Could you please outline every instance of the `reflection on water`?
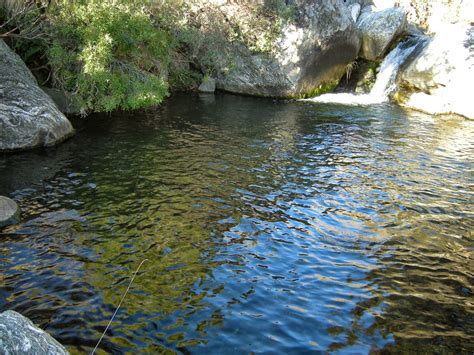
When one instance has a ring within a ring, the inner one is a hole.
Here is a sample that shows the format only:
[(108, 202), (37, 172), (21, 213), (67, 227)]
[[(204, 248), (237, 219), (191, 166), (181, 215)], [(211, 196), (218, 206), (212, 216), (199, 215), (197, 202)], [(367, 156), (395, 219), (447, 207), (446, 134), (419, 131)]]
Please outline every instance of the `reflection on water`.
[(157, 352), (167, 350), (182, 352), (261, 352), (350, 351), (360, 353), (381, 349), (397, 351), (473, 351), (474, 313), (473, 229), (474, 225), (474, 122), (435, 119), (388, 106), (364, 108), (273, 101), (231, 96), (174, 96), (166, 105), (154, 111), (91, 118), (78, 124), (78, 136), (56, 148), (0, 157), (0, 192), (18, 200), (26, 217), (23, 224), (3, 230), (0, 236), (0, 310), (15, 309), (34, 320), (73, 351), (91, 351), (141, 260), (147, 259), (101, 347), (108, 352)]

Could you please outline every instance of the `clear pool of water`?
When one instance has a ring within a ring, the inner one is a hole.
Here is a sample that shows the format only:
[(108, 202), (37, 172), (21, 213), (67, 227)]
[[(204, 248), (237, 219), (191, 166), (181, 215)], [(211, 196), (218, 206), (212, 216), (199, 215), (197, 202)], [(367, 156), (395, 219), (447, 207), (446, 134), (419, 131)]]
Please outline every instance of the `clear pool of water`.
[(266, 100), (228, 95), (175, 95), (157, 110), (97, 116), (76, 120), (77, 135), (56, 148), (0, 156), (0, 193), (16, 199), (23, 211), (23, 223), (0, 231), (0, 310), (13, 309), (25, 315), (52, 334), (72, 352), (90, 352), (100, 336), (141, 260), (147, 259), (99, 349), (111, 353), (138, 352), (216, 353), (259, 352), (294, 353), (321, 351), (364, 353), (380, 350), (404, 352), (474, 352), (474, 122), (455, 118), (440, 119), (387, 105), (360, 107)]

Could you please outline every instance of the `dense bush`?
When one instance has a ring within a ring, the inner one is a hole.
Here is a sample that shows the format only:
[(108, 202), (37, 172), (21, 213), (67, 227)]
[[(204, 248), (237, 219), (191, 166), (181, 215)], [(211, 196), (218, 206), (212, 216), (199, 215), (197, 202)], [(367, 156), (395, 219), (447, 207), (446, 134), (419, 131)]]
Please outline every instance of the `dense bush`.
[(55, 84), (67, 90), (76, 92), (83, 102), (86, 109), (91, 110), (110, 111), (117, 108), (130, 109), (160, 103), (168, 93), (168, 89), (165, 75), (169, 60), (170, 35), (154, 26), (149, 15), (141, 5), (130, 1), (108, 0), (98, 0), (76, 1), (64, 0), (59, 2), (50, 19), (54, 29), (54, 36), (48, 54)]
[(257, 53), (271, 53), (282, 25), (292, 17), (292, 8), (285, 5), (284, 0), (268, 0), (261, 4), (245, 1), (219, 6), (205, 0), (30, 0), (0, 0), (0, 37), (9, 37), (14, 48), (22, 57), (40, 80), (40, 84), (45, 84), (75, 93), (80, 100), (85, 111), (110, 111), (116, 109), (130, 109), (159, 104), (168, 94), (170, 89), (195, 87), (203, 75), (215, 75), (232, 69), (236, 42)]

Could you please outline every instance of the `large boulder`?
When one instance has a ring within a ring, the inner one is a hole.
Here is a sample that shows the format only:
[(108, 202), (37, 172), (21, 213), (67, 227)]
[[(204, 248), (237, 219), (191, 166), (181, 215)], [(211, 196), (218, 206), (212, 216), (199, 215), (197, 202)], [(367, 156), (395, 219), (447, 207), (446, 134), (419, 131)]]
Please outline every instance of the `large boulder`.
[(343, 75), (347, 64), (351, 62), (357, 57), (360, 46), (359, 34), (349, 8), (341, 1), (313, 0), (293, 0), (292, 4), (296, 9), (295, 22), (283, 26), (279, 37), (275, 42), (275, 47), (273, 53), (253, 53), (243, 45), (235, 45), (233, 69), (219, 73), (216, 84), (218, 89), (236, 93), (273, 97), (290, 97), (307, 95), (322, 88), (337, 84), (338, 79)]
[(444, 114), (455, 113), (474, 120), (474, 106), (472, 102), (472, 93), (470, 89), (474, 75), (474, 27), (455, 24), (446, 24), (444, 31), (438, 31), (424, 49), (402, 72), (399, 76), (399, 86), (398, 99), (406, 106), (433, 114)]
[(0, 314), (0, 352), (4, 354), (56, 354), (60, 355), (65, 354), (69, 354), (65, 348), (51, 336), (33, 324), (29, 319), (14, 311), (6, 311)]
[(65, 116), (61, 113), (48, 95), (40, 89), (34, 77), (20, 58), (8, 47), (4, 41), (0, 39), (0, 151), (22, 150), (42, 146), (51, 146), (63, 140), (72, 135), (74, 131), (72, 126)]
[(384, 10), (375, 12), (363, 12), (359, 17), (357, 24), (361, 34), (362, 42), (360, 57), (369, 60), (379, 60), (383, 58), (394, 42), (397, 39), (407, 30), (407, 21), (405, 13), (399, 8), (388, 8)]

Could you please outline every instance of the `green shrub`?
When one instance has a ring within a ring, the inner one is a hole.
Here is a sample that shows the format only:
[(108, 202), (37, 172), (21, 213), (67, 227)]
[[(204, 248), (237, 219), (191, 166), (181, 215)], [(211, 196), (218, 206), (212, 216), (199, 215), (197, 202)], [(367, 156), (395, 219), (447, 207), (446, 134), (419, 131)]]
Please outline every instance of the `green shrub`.
[(86, 112), (132, 109), (159, 104), (168, 94), (171, 89), (185, 89), (196, 87), (204, 75), (215, 76), (232, 70), (241, 48), (246, 47), (252, 52), (272, 55), (282, 26), (294, 17), (294, 6), (287, 6), (283, 0), (266, 0), (262, 3), (242, 2), (220, 6), (201, 0), (39, 0), (32, 1), (11, 0), (0, 0), (0, 36), (12, 30), (9, 39), (15, 50), (22, 57), (41, 83), (75, 93)]
[(16, 0), (0, 0), (0, 39), (4, 39), (7, 43), (23, 60), (26, 64), (33, 72), (41, 84), (47, 81), (49, 73), (45, 54), (48, 47), (48, 27), (45, 22), (45, 10), (48, 5), (41, 0), (32, 1)]
[(168, 93), (166, 75), (169, 59), (169, 52), (171, 37), (168, 33), (155, 27), (149, 14), (138, 2), (122, 0), (60, 0), (49, 18), (55, 33), (48, 54), (49, 61), (52, 68), (55, 85), (69, 91), (75, 92), (80, 98), (85, 109), (95, 111), (110, 111), (116, 109), (133, 109), (160, 103)]

